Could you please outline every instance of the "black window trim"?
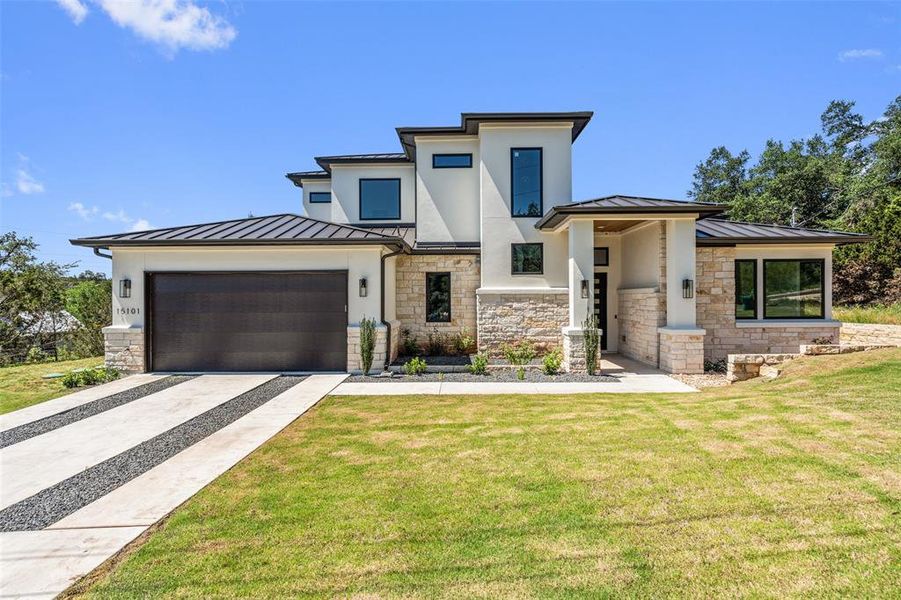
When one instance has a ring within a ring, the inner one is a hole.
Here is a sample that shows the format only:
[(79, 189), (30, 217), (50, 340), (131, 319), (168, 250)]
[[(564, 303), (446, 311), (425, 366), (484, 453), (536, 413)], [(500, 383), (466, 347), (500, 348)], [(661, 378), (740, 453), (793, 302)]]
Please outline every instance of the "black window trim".
[[(432, 169), (453, 169), (472, 168), (472, 153), (436, 153), (432, 155)], [(465, 166), (455, 165), (436, 165), (436, 157), (464, 157), (464, 156), (469, 158), (469, 164)]]
[[(434, 272), (428, 271), (425, 274), (425, 284), (424, 288), (425, 300), (425, 319), (426, 323), (448, 323), (452, 322), (452, 277), (451, 272), (447, 271)], [(446, 275), (448, 279), (448, 318), (445, 320), (433, 320), (429, 318), (429, 275), (437, 275), (439, 276)]]
[[(332, 191), (327, 192), (319, 191), (310, 191), (309, 194), (309, 200), (308, 200), (310, 204), (317, 204), (332, 203)], [(314, 195), (327, 195), (329, 200), (313, 200)]]
[[(514, 147), (510, 149), (510, 210), (512, 218), (540, 218), (544, 215), (543, 204), (543, 147)], [(539, 188), (539, 216), (521, 215), (515, 215), (515, 209), (514, 168), (514, 153), (517, 151), (528, 151), (537, 150), (539, 153), (539, 177), (540, 181)]]
[[(763, 291), (762, 295), (763, 313), (763, 320), (778, 321), (809, 320), (821, 320), (825, 319), (826, 306), (825, 281), (826, 278), (825, 259), (821, 258), (792, 258), (770, 259), (764, 258), (763, 260)], [(821, 280), (820, 285), (821, 307), (820, 314), (817, 316), (774, 317), (766, 317), (766, 274), (767, 264), (775, 262), (813, 262), (820, 263), (821, 267)]]
[[(543, 242), (532, 242), (530, 243), (511, 243), (511, 275), (518, 276), (527, 276), (544, 275), (544, 268), (543, 270), (544, 263)], [(522, 272), (524, 271), (516, 272), (515, 267), (514, 248), (518, 246), (537, 246), (540, 248), (541, 256), (541, 267), (540, 271)]]
[[(735, 298), (733, 315), (737, 321), (754, 320), (758, 320), (758, 305), (760, 298), (758, 287), (758, 259), (735, 259), (734, 264)], [(753, 310), (753, 316), (749, 317), (741, 317), (734, 313), (739, 293), (738, 286), (739, 276), (738, 278), (739, 263), (753, 263), (753, 293), (754, 297)]]
[[(401, 211), (402, 203), (401, 199), (402, 193), (400, 178), (360, 178), (358, 181), (358, 216), (360, 221), (376, 221), (397, 220), (401, 220)], [(396, 181), (397, 185), (398, 193), (396, 217), (363, 217), (363, 204), (362, 189), (364, 181)]]
[[(599, 247), (594, 247), (594, 253), (593, 262), (595, 267), (610, 267), (609, 261), (610, 255), (609, 246), (601, 246)], [(597, 250), (606, 250), (606, 261), (602, 264), (597, 261)]]

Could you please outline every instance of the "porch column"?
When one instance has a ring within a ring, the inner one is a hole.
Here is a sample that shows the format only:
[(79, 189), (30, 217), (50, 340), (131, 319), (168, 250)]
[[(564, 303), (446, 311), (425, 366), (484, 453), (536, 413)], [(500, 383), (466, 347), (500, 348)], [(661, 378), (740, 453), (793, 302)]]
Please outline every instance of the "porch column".
[[(660, 368), (668, 372), (685, 373), (703, 373), (703, 351), (705, 330), (698, 328), (696, 322), (695, 283), (696, 285), (695, 219), (668, 219), (666, 223), (666, 303), (667, 326), (658, 329), (659, 337), (659, 356)], [(684, 297), (683, 280), (691, 280), (691, 298)]]
[[(586, 360), (582, 327), (582, 323), (586, 318), (592, 305), (593, 282), (594, 242), (593, 221), (572, 221), (568, 228), (568, 265), (569, 325), (563, 328), (563, 340), (564, 370), (571, 372), (586, 372)], [(583, 281), (586, 282), (588, 294), (586, 298), (582, 297)]]

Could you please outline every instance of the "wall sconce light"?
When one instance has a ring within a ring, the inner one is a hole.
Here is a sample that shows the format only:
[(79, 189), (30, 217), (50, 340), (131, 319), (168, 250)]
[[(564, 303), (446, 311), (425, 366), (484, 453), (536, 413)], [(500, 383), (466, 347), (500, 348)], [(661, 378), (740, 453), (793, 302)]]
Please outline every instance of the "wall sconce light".
[(588, 298), (589, 296), (589, 282), (585, 279), (581, 280), (581, 297), (584, 298)]
[(119, 294), (118, 294), (120, 298), (131, 298), (131, 280), (126, 278), (124, 279), (120, 279), (119, 284)]
[(359, 280), (359, 297), (366, 297), (368, 292), (367, 279), (364, 277)]
[(684, 279), (682, 282), (682, 290), (684, 299), (689, 299), (693, 298), (694, 294), (694, 283), (692, 279)]

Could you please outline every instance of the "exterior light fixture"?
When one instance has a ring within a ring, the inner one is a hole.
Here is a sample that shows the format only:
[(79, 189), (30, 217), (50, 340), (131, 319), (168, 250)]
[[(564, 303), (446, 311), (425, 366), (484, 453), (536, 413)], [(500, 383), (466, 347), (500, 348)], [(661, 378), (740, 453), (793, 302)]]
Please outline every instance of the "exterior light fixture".
[(581, 297), (584, 298), (588, 298), (589, 296), (589, 288), (588, 281), (583, 279), (582, 281), (581, 279)]
[(367, 279), (364, 277), (359, 280), (359, 297), (366, 297), (368, 292)]
[(118, 294), (120, 298), (131, 298), (131, 280), (126, 278), (119, 280), (119, 294)]
[(691, 279), (683, 279), (682, 284), (682, 291), (684, 299), (690, 299), (694, 297), (694, 281)]

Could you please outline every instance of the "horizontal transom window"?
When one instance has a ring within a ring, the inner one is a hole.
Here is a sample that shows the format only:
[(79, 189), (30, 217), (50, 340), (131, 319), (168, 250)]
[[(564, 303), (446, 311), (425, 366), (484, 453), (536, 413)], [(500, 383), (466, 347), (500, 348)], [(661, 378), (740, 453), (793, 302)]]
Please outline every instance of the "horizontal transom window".
[(457, 153), (455, 154), (432, 154), (432, 164), (433, 168), (472, 168), (472, 154), (466, 153)]
[(332, 198), (331, 192), (309, 192), (309, 203), (330, 203)]

